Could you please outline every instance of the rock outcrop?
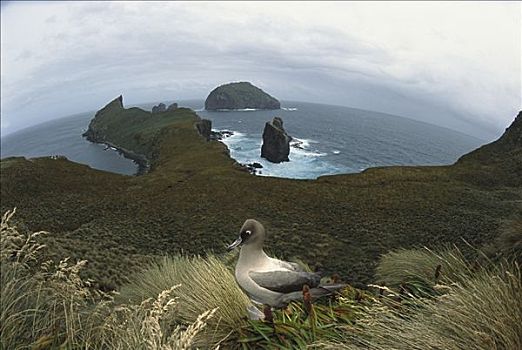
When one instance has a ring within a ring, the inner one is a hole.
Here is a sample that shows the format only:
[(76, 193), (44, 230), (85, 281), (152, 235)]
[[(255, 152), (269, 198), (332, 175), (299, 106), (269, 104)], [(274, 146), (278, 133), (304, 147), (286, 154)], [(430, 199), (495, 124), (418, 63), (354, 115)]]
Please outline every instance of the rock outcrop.
[(221, 130), (219, 131), (212, 131), (211, 138), (212, 139), (218, 141), (220, 141), (226, 138), (233, 136), (235, 134), (231, 131), (227, 130)]
[(239, 82), (235, 83), (230, 83), (217, 87), (210, 93), (205, 102), (205, 109), (208, 110), (235, 109), (245, 109), (249, 108), (254, 109), (280, 109), (280, 102), (276, 99), (257, 87), (248, 82)]
[[(485, 145), (461, 157), (458, 162), (473, 160), (477, 160), (486, 163), (491, 163), (507, 157), (512, 157), (515, 155), (522, 155), (522, 111), (519, 112), (515, 119), (499, 139), (491, 143)], [(514, 157), (515, 162), (522, 164), (522, 157)]]
[(105, 132), (107, 128), (103, 121), (105, 115), (124, 110), (123, 103), (123, 98), (121, 94), (120, 96), (116, 98), (110, 102), (96, 113), (94, 118), (90, 122), (87, 131), (81, 135), (91, 142), (100, 143), (105, 142), (106, 138)]
[(178, 109), (178, 104), (176, 103), (172, 103), (172, 104), (168, 106), (167, 111), (173, 111), (177, 109)]
[(506, 129), (504, 133), (501, 137), (497, 142), (505, 145), (509, 148), (522, 148), (522, 111), (519, 111), (515, 119), (510, 126)]
[(272, 121), (266, 123), (263, 133), (263, 142), (261, 150), (261, 156), (271, 162), (276, 163), (287, 161), (289, 161), (290, 143), (292, 139), (286, 132), (283, 127), (283, 120), (279, 117), (274, 117)]
[(208, 140), (210, 140), (212, 135), (212, 130), (211, 121), (207, 119), (201, 119), (197, 122), (196, 123), (196, 127), (199, 133)]
[(164, 112), (168, 109), (166, 109), (166, 105), (163, 103), (159, 103), (158, 105), (153, 107), (152, 110), (152, 112), (153, 114), (157, 113)]
[(520, 111), (511, 125), (505, 131), (499, 139), (491, 143), (484, 145), (477, 149), (461, 157), (454, 166), (461, 171), (461, 176), (463, 180), (472, 182), (476, 185), (490, 187), (500, 186), (522, 187), (522, 111)]

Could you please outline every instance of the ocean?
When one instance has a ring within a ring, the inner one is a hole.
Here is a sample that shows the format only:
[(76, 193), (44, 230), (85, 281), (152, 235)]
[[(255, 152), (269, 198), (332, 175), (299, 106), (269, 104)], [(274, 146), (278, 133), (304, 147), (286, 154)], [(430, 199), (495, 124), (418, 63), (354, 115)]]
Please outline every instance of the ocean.
[[(257, 175), (304, 179), (312, 179), (324, 175), (359, 172), (371, 167), (397, 165), (442, 165), (454, 163), (460, 156), (484, 144), (483, 140), (452, 130), (398, 116), (340, 106), (288, 101), (282, 101), (282, 110), (276, 110), (204, 111), (204, 100), (177, 101), (180, 106), (193, 108), (201, 117), (212, 120), (213, 129), (233, 131), (233, 135), (223, 139), (234, 159), (243, 164), (260, 163), (263, 167)], [(90, 143), (81, 136), (95, 112), (82, 113), (33, 126), (2, 137), (1, 144), (1, 157), (16, 156), (35, 157), (57, 155), (64, 155), (70, 160), (88, 165), (97, 169), (129, 175), (136, 174), (137, 165), (104, 145)], [(283, 119), (285, 131), (294, 138), (288, 162), (273, 164), (260, 157), (264, 123), (279, 115)], [(154, 104), (150, 103), (137, 106), (150, 110)]]

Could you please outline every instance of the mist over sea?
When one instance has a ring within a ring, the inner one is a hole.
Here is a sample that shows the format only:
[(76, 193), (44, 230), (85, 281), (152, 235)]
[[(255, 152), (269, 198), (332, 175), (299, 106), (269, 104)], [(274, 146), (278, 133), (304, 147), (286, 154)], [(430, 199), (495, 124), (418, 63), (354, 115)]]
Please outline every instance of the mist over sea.
[[(441, 165), (453, 163), (462, 155), (480, 146), (484, 141), (455, 131), (397, 116), (339, 106), (283, 101), (281, 110), (260, 111), (256, 110), (211, 112), (203, 110), (204, 100), (177, 101), (181, 106), (193, 108), (202, 117), (212, 120), (213, 129), (233, 131), (233, 135), (222, 140), (230, 148), (231, 156), (239, 162), (245, 164), (257, 162), (263, 165), (259, 175), (309, 179), (324, 175), (359, 172), (370, 167), (396, 165)], [(73, 161), (86, 164), (97, 169), (131, 175), (137, 171), (137, 165), (104, 145), (90, 143), (81, 136), (95, 112), (90, 112), (78, 114), (31, 127), (3, 137), (1, 141), (1, 157), (16, 156), (34, 157), (56, 155), (63, 155)], [(275, 116), (282, 117), (287, 133), (293, 137), (301, 148), (291, 147), (290, 162), (273, 164), (260, 157), (260, 151), (264, 124)], [(144, 104), (138, 106), (150, 110), (154, 104)]]

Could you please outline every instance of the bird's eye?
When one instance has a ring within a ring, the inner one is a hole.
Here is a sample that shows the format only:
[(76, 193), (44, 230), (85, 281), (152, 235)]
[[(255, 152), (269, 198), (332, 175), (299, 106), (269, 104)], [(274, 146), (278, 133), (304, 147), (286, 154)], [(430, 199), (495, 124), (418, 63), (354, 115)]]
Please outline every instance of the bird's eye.
[(248, 230), (243, 230), (245, 231), (242, 231), (240, 235), (243, 241), (243, 242), (247, 242), (246, 241), (251, 235), (252, 231)]

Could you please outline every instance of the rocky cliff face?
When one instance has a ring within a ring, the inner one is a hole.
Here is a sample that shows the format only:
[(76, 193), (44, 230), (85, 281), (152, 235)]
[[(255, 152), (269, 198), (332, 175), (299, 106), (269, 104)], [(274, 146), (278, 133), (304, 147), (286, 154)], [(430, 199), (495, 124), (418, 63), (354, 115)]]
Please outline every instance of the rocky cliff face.
[(106, 126), (102, 126), (104, 116), (111, 113), (119, 112), (124, 110), (123, 103), (123, 98), (121, 94), (120, 96), (116, 98), (110, 102), (104, 107), (96, 113), (94, 118), (90, 122), (87, 131), (81, 135), (86, 137), (88, 141), (99, 143), (106, 141), (106, 137), (105, 133), (106, 129)]
[(230, 109), (244, 109), (248, 108), (259, 109), (280, 109), (280, 102), (276, 99), (257, 87), (248, 82), (240, 82), (236, 83), (231, 83), (219, 86), (210, 93), (205, 102), (205, 109), (209, 110)]
[(212, 134), (211, 127), (212, 129), (211, 122), (211, 121), (207, 119), (201, 119), (197, 122), (196, 123), (196, 127), (199, 133), (208, 140), (210, 140)]
[(285, 161), (289, 161), (288, 157), (290, 150), (290, 142), (292, 139), (286, 132), (283, 127), (283, 123), (282, 119), (278, 117), (274, 117), (272, 121), (266, 123), (263, 133), (263, 142), (261, 150), (261, 157), (275, 163), (279, 163)]
[(489, 144), (487, 144), (461, 157), (458, 162), (473, 161), (479, 161), (483, 163), (491, 163), (509, 157), (515, 157), (514, 161), (522, 163), (522, 157), (520, 160), (518, 155), (522, 155), (522, 111), (520, 111), (513, 122), (505, 131), (499, 139)]
[(504, 133), (501, 137), (497, 142), (503, 144), (508, 147), (515, 148), (522, 148), (522, 111), (519, 112), (515, 119), (510, 126), (506, 129)]
[[(483, 146), (461, 157), (456, 164), (456, 168), (462, 170), (462, 177), (467, 181), (471, 181), (478, 185), (487, 187), (504, 186), (522, 187), (522, 111), (520, 111), (513, 122), (499, 139)], [(465, 169), (472, 169), (470, 171)]]

